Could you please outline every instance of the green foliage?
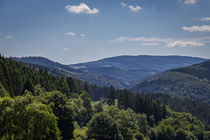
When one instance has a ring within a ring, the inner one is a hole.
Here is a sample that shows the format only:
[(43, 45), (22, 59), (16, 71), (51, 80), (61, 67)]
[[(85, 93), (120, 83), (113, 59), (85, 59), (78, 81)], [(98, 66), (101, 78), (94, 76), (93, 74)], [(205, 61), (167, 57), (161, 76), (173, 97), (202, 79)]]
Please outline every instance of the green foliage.
[(38, 100), (45, 104), (50, 105), (52, 109), (54, 114), (59, 118), (58, 121), (58, 126), (62, 133), (61, 132), (63, 139), (68, 139), (72, 138), (72, 134), (74, 127), (73, 128), (73, 123), (75, 115), (72, 104), (71, 103), (67, 97), (65, 95), (58, 91), (53, 91), (51, 92), (45, 92), (41, 94), (42, 95), (36, 97), (37, 99)]
[(73, 111), (76, 114), (74, 120), (78, 122), (79, 126), (83, 126), (87, 124), (90, 119), (91, 119), (93, 111), (92, 107), (91, 102), (92, 101), (88, 93), (84, 91), (81, 94), (74, 98), (71, 98), (70, 101), (71, 106), (72, 104)]
[(148, 133), (149, 127), (148, 123), (144, 114), (136, 114), (133, 110), (129, 109), (125, 110), (120, 110), (116, 107), (114, 106), (112, 106), (107, 110), (109, 115), (117, 121), (119, 125), (119, 129), (123, 137), (123, 139), (127, 140), (131, 139), (135, 139), (135, 135), (140, 132), (146, 135)]
[(93, 112), (98, 113), (103, 111), (103, 104), (100, 102), (97, 102), (93, 103), (92, 107), (93, 105)]
[(157, 100), (162, 104), (168, 105), (171, 108), (176, 111), (181, 112), (185, 112), (190, 113), (195, 116), (200, 120), (206, 124), (210, 124), (210, 108), (209, 104), (196, 101), (195, 101), (191, 99), (185, 98), (181, 98), (174, 96), (167, 95), (159, 93), (146, 93), (145, 96), (152, 99)]
[(136, 113), (142, 113), (147, 114), (147, 118), (149, 123), (153, 126), (155, 124), (156, 124), (163, 119), (167, 117), (167, 112), (164, 105), (162, 105), (156, 101), (153, 100), (139, 94), (134, 94), (129, 91), (125, 90), (122, 90), (118, 97), (119, 105), (120, 110), (121, 109), (125, 109), (129, 108), (133, 109)]
[(160, 74), (139, 84), (132, 88), (134, 92), (135, 91), (136, 91), (144, 93), (161, 93), (178, 96), (181, 97), (186, 97), (195, 100), (205, 102), (209, 104), (210, 104), (210, 61), (207, 61), (202, 63), (188, 67), (171, 70)]
[(171, 117), (168, 118), (162, 121), (161, 122), (155, 129), (151, 130), (150, 135), (151, 138), (157, 140), (163, 140), (161, 139), (168, 140), (183, 140), (181, 139), (187, 140), (191, 140), (202, 139), (203, 135), (203, 132), (205, 129), (204, 125), (190, 114), (186, 113), (179, 113), (171, 112)]
[(22, 65), (22, 64), (0, 56), (0, 82), (4, 87), (10, 94), (13, 98), (13, 96), (22, 95), (26, 89), (29, 91), (33, 92), (34, 90), (34, 85), (40, 84), (46, 91), (49, 91), (58, 90), (65, 94), (70, 95), (70, 91), (75, 91), (79, 92), (80, 88), (77, 81), (73, 79), (67, 81), (67, 79), (63, 77), (56, 77), (50, 74), (49, 75), (47, 71), (44, 71), (40, 69), (36, 70), (31, 67), (26, 67)]
[(187, 131), (180, 129), (179, 129), (175, 132), (176, 136), (175, 134), (175, 140), (197, 140), (197, 139), (192, 132)]
[(56, 139), (60, 139), (60, 130), (58, 129), (57, 122), (57, 117), (53, 114), (51, 109), (50, 107), (39, 102), (36, 102), (32, 96), (29, 95), (25, 96), (12, 98), (8, 97), (0, 98), (0, 137), (6, 139)]
[(70, 91), (70, 92), (75, 93), (79, 92), (79, 86), (78, 82), (75, 82), (75, 79), (74, 81), (72, 77), (67, 77), (67, 80), (66, 78)]
[(118, 128), (119, 126), (119, 124), (112, 119), (107, 112), (100, 112), (102, 113), (98, 113), (93, 116), (88, 125), (87, 135), (89, 139), (93, 139), (100, 140), (104, 139), (105, 140), (119, 140), (123, 139), (123, 138)]
[(206, 131), (205, 133), (204, 131), (204, 138), (202, 139), (206, 140), (209, 140), (210, 138), (210, 131)]
[[(11, 60), (0, 57), (0, 129), (0, 139), (48, 139), (81, 140), (94, 139), (99, 140), (103, 139), (118, 140), (168, 140), (209, 140), (210, 135), (208, 127), (205, 128), (203, 124), (190, 114), (186, 113), (180, 113), (172, 111), (168, 106), (160, 104), (160, 102), (166, 104), (158, 98), (138, 94), (134, 94), (128, 90), (115, 90), (112, 86), (109, 88), (93, 86), (86, 83), (81, 83), (81, 85), (72, 78), (56, 77), (50, 74), (46, 71), (36, 70), (30, 67), (25, 67), (21, 64), (14, 62)], [(196, 103), (186, 102), (186, 106), (183, 102), (179, 105), (175, 104), (175, 100), (168, 98), (161, 98), (163, 101), (169, 99), (168, 102), (174, 102), (174, 106), (186, 108), (187, 104), (191, 111)], [(103, 101), (104, 96), (108, 98), (108, 105)], [(94, 99), (103, 99), (94, 103), (91, 97)], [(155, 98), (159, 101), (152, 100)], [(197, 113), (199, 108), (196, 107)], [(92, 93), (90, 97), (89, 91)], [(207, 112), (209, 108), (205, 108)]]
[(22, 93), (26, 92), (24, 91), (27, 90), (31, 92), (34, 92), (34, 86), (30, 80), (26, 80), (25, 84), (23, 85), (23, 89)]
[(79, 128), (81, 127), (77, 124), (77, 123), (76, 121), (74, 124), (74, 128), (75, 128), (73, 132), (73, 140), (86, 140), (87, 138), (86, 131), (87, 133), (88, 128), (86, 127)]
[(109, 92), (107, 96), (108, 102), (107, 100), (108, 105), (114, 105), (115, 101), (115, 88), (112, 86), (110, 86), (110, 88)]
[(9, 94), (0, 82), (0, 97), (9, 96)]

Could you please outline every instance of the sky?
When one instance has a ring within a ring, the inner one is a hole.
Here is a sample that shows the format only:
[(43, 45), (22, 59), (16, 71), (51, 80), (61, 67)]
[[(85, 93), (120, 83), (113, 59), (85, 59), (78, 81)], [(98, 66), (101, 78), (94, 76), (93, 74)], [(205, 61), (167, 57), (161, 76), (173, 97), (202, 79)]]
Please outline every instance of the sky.
[(42, 56), (64, 64), (72, 64), (97, 60), (108, 57), (123, 55), (180, 55), (207, 58), (210, 58), (210, 0), (0, 0), (0, 53), (5, 56), (14, 56), (18, 57), (31, 56)]

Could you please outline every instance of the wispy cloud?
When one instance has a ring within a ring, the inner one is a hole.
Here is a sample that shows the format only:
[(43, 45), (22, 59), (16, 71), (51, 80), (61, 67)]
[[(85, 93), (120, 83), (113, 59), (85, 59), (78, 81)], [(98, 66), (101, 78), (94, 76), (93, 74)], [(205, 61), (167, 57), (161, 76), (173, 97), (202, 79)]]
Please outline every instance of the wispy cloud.
[(67, 52), (70, 50), (68, 48), (64, 48), (64, 51)]
[(196, 3), (198, 1), (196, 0), (184, 0), (184, 3), (188, 5), (191, 5)]
[(6, 39), (10, 40), (14, 38), (10, 35), (6, 35), (5, 38)]
[(123, 2), (121, 2), (121, 6), (123, 7), (127, 7), (127, 4)]
[(203, 21), (210, 21), (210, 17), (204, 17), (199, 20)]
[(126, 4), (128, 3), (121, 2), (121, 5), (124, 9), (124, 7), (128, 7), (132, 12), (137, 12), (141, 10), (143, 10), (143, 8), (142, 7), (138, 5), (135, 6), (131, 5)]
[(67, 34), (66, 32), (66, 35), (72, 37), (76, 36), (76, 33), (72, 32), (68, 32)]
[(197, 3), (198, 0), (178, 0), (179, 4), (180, 3), (184, 2), (184, 4), (189, 5), (191, 5)]
[(143, 10), (143, 8), (137, 5), (136, 6), (130, 5), (128, 7), (132, 12), (136, 12), (142, 10)]
[(172, 39), (168, 38), (163, 38), (153, 37), (147, 38), (149, 37), (128, 37), (124, 36), (126, 37), (120, 37), (116, 39), (115, 40), (115, 41), (120, 42), (126, 42), (124, 41), (133, 42), (153, 42), (166, 43), (172, 41)]
[(210, 36), (204, 36), (206, 37), (201, 37), (195, 38), (192, 40), (199, 41), (205, 43), (210, 43)]
[(169, 48), (180, 47), (200, 47), (205, 46), (205, 41), (209, 41), (210, 39), (210, 37), (203, 38), (205, 37), (194, 39), (179, 39), (167, 38), (151, 37), (119, 37), (114, 40), (114, 42), (140, 42), (140, 45), (143, 46), (157, 46), (164, 45)]
[(86, 35), (84, 34), (80, 34), (81, 37), (86, 37)]
[(170, 48), (177, 47), (198, 47), (205, 46), (203, 43), (194, 41), (172, 41), (174, 42), (170, 42), (166, 45)]
[(91, 9), (89, 6), (84, 3), (80, 3), (79, 5), (69, 5), (65, 6), (65, 8), (68, 12), (78, 14), (95, 14), (99, 13), (99, 9), (95, 8)]
[(187, 27), (185, 26), (181, 28), (185, 31), (194, 32), (210, 32), (210, 25), (203, 25), (199, 26), (193, 25), (195, 26)]
[(160, 45), (160, 43), (141, 43), (140, 46), (156, 46)]

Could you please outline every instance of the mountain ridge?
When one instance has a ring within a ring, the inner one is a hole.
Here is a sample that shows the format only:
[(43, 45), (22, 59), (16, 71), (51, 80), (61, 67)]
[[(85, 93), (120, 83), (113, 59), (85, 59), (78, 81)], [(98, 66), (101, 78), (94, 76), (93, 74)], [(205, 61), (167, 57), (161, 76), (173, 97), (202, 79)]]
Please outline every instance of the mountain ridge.
[(210, 60), (209, 60), (202, 63), (189, 66), (184, 68), (174, 69), (164, 72), (149, 79), (132, 87), (132, 90), (136, 92), (148, 93), (151, 92), (161, 93), (178, 96), (192, 98), (190, 99), (195, 99), (199, 101), (203, 101), (209, 103), (210, 103)]
[[(50, 68), (55, 68), (59, 70), (64, 70), (75, 77), (75, 78), (86, 81), (92, 84), (95, 84), (101, 86), (109, 86), (113, 85), (118, 88), (123, 88), (127, 86), (123, 84), (117, 80), (113, 78), (107, 76), (103, 76), (94, 74), (88, 73), (87, 72), (72, 68), (66, 65), (58, 63), (46, 58), (42, 57), (22, 57), (20, 58), (16, 57), (12, 57), (13, 60), (21, 62), (27, 64), (33, 64), (42, 66)], [(104, 83), (102, 82), (105, 81)]]
[[(106, 58), (100, 60), (84, 63), (74, 64), (69, 66), (76, 69), (89, 72), (93, 74), (105, 75), (116, 79), (126, 84), (130, 87), (139, 82), (142, 82), (147, 79), (154, 76), (155, 75), (170, 69), (182, 67), (187, 66), (205, 61), (206, 59), (196, 57), (178, 56), (172, 55), (174, 56), (158, 56), (142, 55), (134, 56), (125, 55), (121, 56), (118, 56), (114, 57)], [(107, 69), (106, 71), (104, 70)]]
[(71, 65), (65, 65), (40, 56), (34, 57), (12, 57), (13, 60), (19, 61), (23, 63), (30, 64), (34, 64), (50, 68), (53, 68), (64, 71), (70, 74), (76, 78), (80, 79), (99, 86), (104, 86), (108, 87), (112, 85), (116, 88), (122, 89), (126, 88), (130, 88), (136, 84), (156, 75), (166, 70), (173, 68), (187, 66), (205, 61), (206, 59), (194, 57), (178, 56), (153, 56), (145, 55), (133, 56), (126, 55), (122, 56), (107, 58), (97, 61), (79, 64)]

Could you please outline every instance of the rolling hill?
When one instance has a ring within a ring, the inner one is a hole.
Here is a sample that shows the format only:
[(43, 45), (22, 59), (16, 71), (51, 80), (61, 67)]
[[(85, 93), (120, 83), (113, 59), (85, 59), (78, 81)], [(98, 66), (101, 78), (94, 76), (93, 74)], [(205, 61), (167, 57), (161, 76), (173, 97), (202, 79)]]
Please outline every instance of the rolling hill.
[(61, 64), (57, 62), (55, 62), (43, 57), (22, 57), (20, 58), (16, 57), (11, 58), (16, 61), (18, 61), (25, 64), (35, 65), (37, 67), (41, 67), (47, 70), (48, 71), (55, 71), (51, 73), (58, 75), (57, 74), (67, 75), (69, 74), (78, 79), (83, 80), (92, 84), (98, 85), (101, 86), (109, 86), (113, 85), (117, 88), (125, 88), (126, 86), (126, 85), (115, 79), (107, 76), (104, 76), (95, 74), (87, 73), (87, 72), (72, 68), (66, 65)]
[(210, 103), (210, 61), (207, 61), (202, 63), (183, 68), (175, 69), (162, 73), (143, 82), (133, 87), (132, 90), (136, 92), (141, 92), (145, 93), (152, 92), (158, 92), (166, 94), (184, 97), (187, 97), (193, 99)]
[(113, 57), (91, 62), (77, 64), (69, 65), (70, 67), (84, 71), (92, 74), (103, 75), (116, 79), (130, 87), (147, 79), (148, 78), (152, 77), (155, 75), (170, 69), (193, 65), (194, 64), (200, 63), (205, 61), (205, 59), (192, 57), (180, 56), (152, 56), (140, 55), (138, 56), (121, 56)]
[(122, 89), (125, 88), (129, 88), (137, 84), (166, 70), (179, 67), (187, 66), (205, 61), (205, 59), (199, 58), (180, 56), (145, 56), (139, 55), (141, 56), (121, 56), (103, 59), (98, 61), (79, 64), (69, 65), (65, 65), (55, 62), (43, 57), (23, 57), (19, 58), (15, 57), (12, 58), (13, 60), (21, 62), (25, 64), (36, 65), (36, 67), (41, 66), (47, 68), (47, 71), (54, 71), (54, 73), (56, 69), (56, 74), (62, 74), (67, 75), (69, 74), (74, 77), (85, 81), (89, 83), (94, 84), (100, 86), (104, 86), (108, 87), (112, 85), (116, 88)]

